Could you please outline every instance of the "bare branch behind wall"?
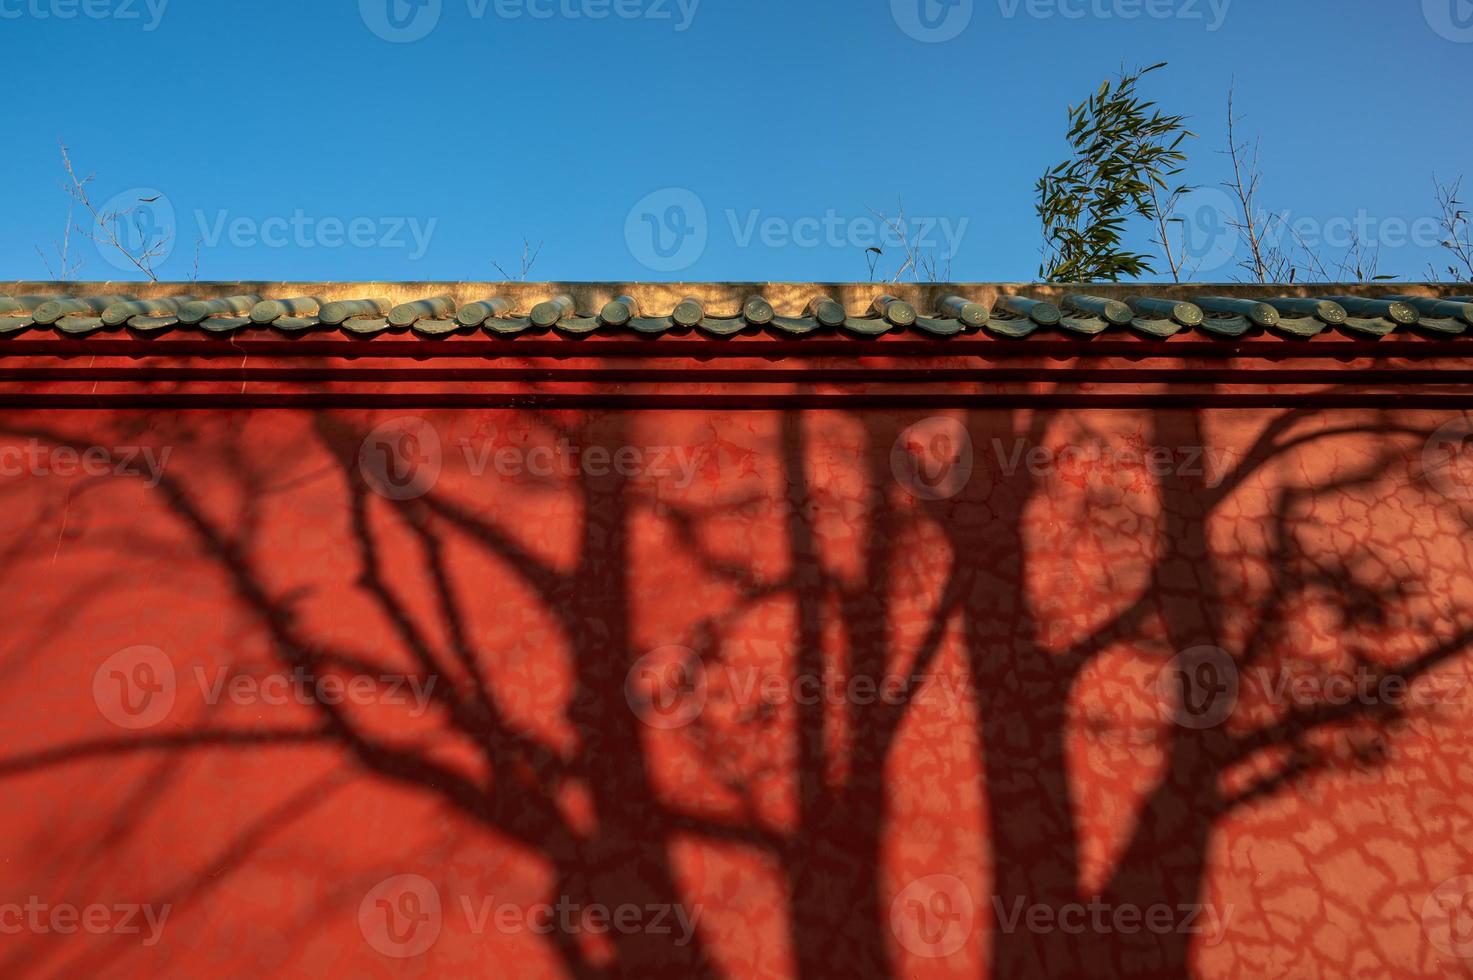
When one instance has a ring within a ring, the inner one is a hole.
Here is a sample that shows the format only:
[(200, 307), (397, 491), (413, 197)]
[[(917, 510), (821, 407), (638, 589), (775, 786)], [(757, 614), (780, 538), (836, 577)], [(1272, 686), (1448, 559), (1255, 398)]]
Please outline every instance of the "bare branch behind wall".
[(36, 246), (36, 251), (47, 271), (49, 278), (59, 282), (69, 282), (78, 277), (84, 264), (81, 258), (73, 254), (71, 246), (76, 202), (69, 194), (67, 211), (62, 235), (59, 240), (53, 240), (51, 247), (55, 254), (56, 264), (52, 264), (52, 257), (40, 246)]
[[(71, 199), (69, 215), (79, 208), (86, 213), (86, 218), (80, 225), (68, 220), (69, 227), (106, 250), (117, 253), (152, 281), (158, 281), (154, 265), (166, 258), (170, 243), (169, 231), (156, 232), (142, 219), (144, 206), (154, 202), (143, 198), (125, 208), (116, 209), (105, 206), (99, 209), (92, 201), (87, 187), (96, 179), (92, 172), (83, 177), (78, 175), (65, 143), (58, 140), (66, 179), (63, 186)], [(129, 229), (136, 233), (136, 242), (130, 240)]]
[[(874, 208), (869, 209), (887, 230), (895, 248), (899, 251), (899, 264), (894, 274), (878, 277), (888, 282), (894, 283), (908, 280), (916, 282), (951, 282), (953, 256), (948, 248), (944, 251), (926, 243), (924, 234), (913, 233), (903, 200), (898, 200), (895, 216)], [(883, 247), (871, 246), (865, 250), (870, 282), (876, 281), (878, 264), (885, 254)]]
[(1180, 283), (1186, 278), (1192, 278), (1202, 263), (1188, 264), (1188, 251), (1183, 227), (1185, 220), (1177, 214), (1182, 198), (1196, 188), (1186, 185), (1177, 186), (1166, 192), (1152, 184), (1150, 191), (1152, 207), (1156, 216), (1156, 238), (1151, 241), (1162, 249), (1162, 255), (1174, 282)]
[[(1232, 177), (1223, 183), (1234, 199), (1239, 214), (1228, 224), (1237, 232), (1240, 244), (1248, 256), (1238, 263), (1250, 280), (1261, 283), (1296, 283), (1307, 277), (1327, 281), (1335, 278), (1312, 246), (1291, 223), (1287, 212), (1275, 212), (1261, 207), (1259, 196), (1262, 179), (1260, 140), (1239, 139), (1238, 126), (1242, 118), (1236, 113), (1234, 88), (1230, 86), (1227, 98), (1227, 155), (1231, 161)], [(1341, 264), (1362, 264), (1361, 245), (1356, 243), (1353, 255), (1349, 252)]]
[[(1448, 183), (1444, 183), (1434, 175), (1433, 179), (1438, 211), (1438, 222), (1441, 245), (1448, 255), (1446, 272), (1451, 281), (1473, 281), (1473, 226), (1470, 226), (1469, 214), (1461, 197), (1462, 176)], [(1436, 282), (1442, 274), (1433, 266), (1429, 266), (1430, 279)]]
[(540, 241), (534, 248), (531, 244), (529, 239), (524, 238), (517, 274), (513, 275), (498, 262), (493, 260), (492, 264), (506, 281), (516, 281), (523, 282), (527, 280), (540, 255), (544, 242)]

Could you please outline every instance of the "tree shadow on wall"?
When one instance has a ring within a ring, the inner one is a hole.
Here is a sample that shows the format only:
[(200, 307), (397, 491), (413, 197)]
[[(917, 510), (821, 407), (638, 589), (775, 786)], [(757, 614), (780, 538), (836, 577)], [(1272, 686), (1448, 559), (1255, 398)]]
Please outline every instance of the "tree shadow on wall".
[[(796, 702), (782, 719), (762, 705), (729, 726), (703, 715), (678, 735), (725, 784), (726, 794), (670, 792), (669, 755), (652, 750), (652, 731), (631, 704), (628, 681), (644, 657), (635, 623), (637, 526), (651, 519), (731, 602), (698, 621), (684, 639), (702, 665), (718, 665), (742, 615), (773, 603), (789, 611), (792, 677), (934, 675), (950, 637), (959, 637), (975, 714), (992, 902), (979, 903), (978, 920), (1019, 903), (1057, 908), (1089, 899), (1141, 908), (1203, 901), (1212, 833), (1227, 816), (1340, 767), (1395, 766), (1389, 746), (1402, 709), (1386, 703), (1255, 705), (1247, 692), (1231, 723), (1164, 728), (1164, 763), (1103, 882), (1087, 883), (1079, 846), (1083, 805), (1068, 763), (1082, 677), (1120, 650), (1165, 664), (1179, 651), (1203, 646), (1228, 651), (1237, 672), (1287, 659), (1296, 607), (1309, 596), (1338, 603), (1340, 635), (1359, 667), (1409, 683), (1465, 652), (1473, 634), (1456, 609), (1447, 611), (1438, 640), (1392, 664), (1356, 650), (1360, 636), (1386, 627), (1418, 591), (1414, 573), (1396, 577), (1361, 543), (1330, 548), (1303, 535), (1317, 504), (1372, 490), (1394, 462), (1391, 448), (1319, 485), (1274, 481), (1263, 556), (1270, 584), (1245, 611), (1237, 569), (1222, 561), (1211, 531), (1239, 491), (1272, 471), (1275, 462), (1343, 436), (1418, 440), (1429, 434), (1388, 417), (1342, 430), (1306, 411), (1276, 416), (1218, 485), (1172, 472), (1146, 487), (1138, 595), (1113, 592), (1108, 617), (1056, 643), (1034, 583), (1059, 562), (1037, 539), (1037, 508), (1063, 518), (1056, 476), (990, 467), (950, 499), (916, 503), (896, 484), (893, 451), (913, 420), (874, 413), (832, 413), (821, 420), (860, 429), (853, 507), (840, 523), (857, 538), (857, 572), (834, 568), (814, 414), (776, 417), (769, 452), (780, 461), (783, 500), (744, 485), (701, 508), (613, 472), (572, 476), (577, 538), (571, 561), (552, 560), (529, 542), (526, 530), (439, 489), (402, 501), (374, 493), (358, 466), (368, 427), (360, 414), (323, 412), (312, 417), (313, 457), (326, 461), (313, 478), (332, 481), (353, 547), (309, 573), (345, 579), (389, 631), (381, 638), (322, 631), (303, 610), (304, 596), (276, 580), (269, 501), (291, 492), (214, 417), (187, 415), (171, 437), (197, 464), (164, 472), (151, 490), (171, 527), (138, 526), (96, 543), (101, 550), (178, 562), (182, 547), (226, 583), (234, 604), (266, 639), (276, 668), (313, 678), (409, 672), (432, 691), (434, 733), (404, 734), (395, 721), (316, 700), (309, 716), (68, 741), (0, 758), (0, 779), (64, 770), (82, 779), (122, 757), (154, 759), (130, 794), (119, 799), (90, 857), (97, 865), (156, 810), (181, 758), (334, 746), (346, 762), (341, 772), (257, 815), (160, 900), (184, 908), (207, 899), (285, 829), (307, 821), (336, 788), (365, 779), (431, 800), (552, 869), (548, 903), (691, 907), (677, 851), (683, 844), (730, 846), (760, 857), (783, 882), (783, 926), (795, 976), (844, 978), (912, 975), (897, 944), (883, 853), (893, 824), (888, 768), (917, 691), (890, 702)], [(487, 599), (458, 556), (469, 552), (507, 572), (554, 626), (568, 686), (554, 712), (572, 736), (558, 740), (511, 717), (508, 688), (472, 624)], [(992, 921), (989, 976), (1183, 976), (1192, 973), (1190, 933), (1005, 929)], [(568, 977), (719, 977), (717, 938), (704, 927), (687, 943), (651, 931), (607, 932), (604, 950), (558, 928), (544, 940)], [(31, 940), (0, 954), (4, 975), (92, 972), (127, 964), (125, 943), (80, 948)], [(782, 562), (713, 548), (706, 528), (755, 502), (781, 511)], [(935, 602), (913, 634), (896, 631), (897, 569), (936, 533), (950, 554), (931, 562)], [(1068, 413), (978, 412), (964, 422), (977, 445), (1044, 444)], [(14, 569), (55, 546), (58, 509), (18, 499), (4, 547)], [(759, 800), (744, 741), (786, 739), (790, 764), (760, 777), (784, 783), (792, 811), (776, 818)], [(585, 448), (627, 446), (629, 417), (609, 416), (579, 425), (544, 415), (545, 430)], [(1209, 445), (1200, 415), (1176, 410), (1143, 417), (1154, 445)], [(102, 438), (12, 421), (7, 434), (82, 451)], [(1094, 485), (1086, 480), (1073, 518), (1091, 535)], [(110, 474), (67, 487), (68, 504), (121, 478)], [(100, 574), (65, 604), (121, 585)], [(310, 935), (325, 908), (300, 917), (301, 936)]]

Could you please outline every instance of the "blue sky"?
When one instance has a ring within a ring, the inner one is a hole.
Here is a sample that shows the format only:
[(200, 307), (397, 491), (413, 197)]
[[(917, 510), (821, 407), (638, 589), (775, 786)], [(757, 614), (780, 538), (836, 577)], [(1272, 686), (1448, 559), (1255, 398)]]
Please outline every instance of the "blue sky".
[[(949, 252), (955, 280), (1029, 279), (1037, 273), (1039, 234), (1032, 208), (1034, 180), (1064, 153), (1065, 110), (1124, 66), (1170, 61), (1146, 91), (1193, 121), (1191, 180), (1210, 187), (1225, 176), (1225, 94), (1234, 80), (1245, 134), (1262, 137), (1264, 205), (1291, 214), (1331, 258), (1353, 224), (1381, 247), (1381, 271), (1421, 279), (1431, 259), (1432, 175), (1473, 177), (1473, 134), (1467, 102), (1473, 57), (1473, 6), (1466, 0), (391, 0), (0, 0), (0, 36), (8, 53), (7, 148), (0, 166), (0, 278), (46, 277), (37, 249), (60, 237), (68, 207), (55, 140), (64, 138), (98, 205), (159, 196), (138, 213), (173, 239), (160, 277), (188, 278), (196, 258), (201, 279), (499, 279), (493, 261), (515, 272), (524, 236), (543, 245), (533, 279), (865, 280), (867, 244), (885, 247), (881, 273), (896, 263), (871, 214), (904, 204), (912, 233)], [(1231, 236), (1213, 235), (1222, 198), (1207, 190), (1189, 206), (1201, 279), (1234, 278)], [(85, 279), (136, 278), (90, 242), (73, 242)]]

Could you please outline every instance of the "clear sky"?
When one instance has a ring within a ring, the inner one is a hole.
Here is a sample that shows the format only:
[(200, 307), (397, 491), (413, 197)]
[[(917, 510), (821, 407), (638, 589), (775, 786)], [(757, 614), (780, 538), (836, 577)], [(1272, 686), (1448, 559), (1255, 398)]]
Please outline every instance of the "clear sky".
[[(1381, 249), (1381, 271), (1421, 279), (1435, 255), (1433, 177), (1466, 174), (1473, 194), (1473, 5), (1467, 0), (360, 0), (0, 0), (0, 37), (6, 50), (5, 147), (0, 169), (0, 279), (48, 276), (36, 249), (60, 237), (68, 210), (56, 140), (65, 140), (97, 204), (159, 196), (136, 215), (173, 235), (161, 278), (188, 278), (196, 258), (201, 279), (496, 279), (495, 261), (516, 273), (524, 236), (544, 244), (531, 278), (579, 280), (866, 280), (866, 245), (886, 248), (878, 271), (893, 271), (896, 250), (878, 236), (871, 209), (895, 213), (897, 201), (961, 280), (1029, 279), (1037, 275), (1039, 234), (1032, 208), (1035, 179), (1064, 153), (1065, 110), (1123, 67), (1170, 61), (1146, 92), (1193, 121), (1191, 180), (1209, 187), (1225, 177), (1225, 95), (1234, 79), (1244, 134), (1262, 137), (1264, 206), (1288, 213), (1333, 256), (1353, 225)], [(1215, 233), (1222, 196), (1204, 190), (1188, 208), (1200, 279), (1234, 279), (1231, 237)], [(72, 243), (84, 279), (134, 278), (91, 242)]]

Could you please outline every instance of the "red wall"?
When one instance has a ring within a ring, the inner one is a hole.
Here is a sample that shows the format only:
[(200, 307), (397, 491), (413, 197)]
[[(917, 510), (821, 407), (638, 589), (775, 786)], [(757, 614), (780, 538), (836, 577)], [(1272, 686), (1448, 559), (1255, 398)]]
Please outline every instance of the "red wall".
[[(0, 976), (623, 976), (636, 977), (1451, 976), (1473, 955), (1473, 820), (1470, 528), (1473, 475), (1436, 432), (1460, 412), (1377, 408), (1076, 408), (697, 411), (430, 410), (8, 410), (0, 424), (5, 609), (1, 686)], [(345, 704), (279, 693), (291, 675), (360, 680)], [(544, 935), (542, 902), (582, 914)], [(595, 448), (624, 453), (624, 474), (603, 472)], [(433, 686), (421, 711), (405, 679)]]

